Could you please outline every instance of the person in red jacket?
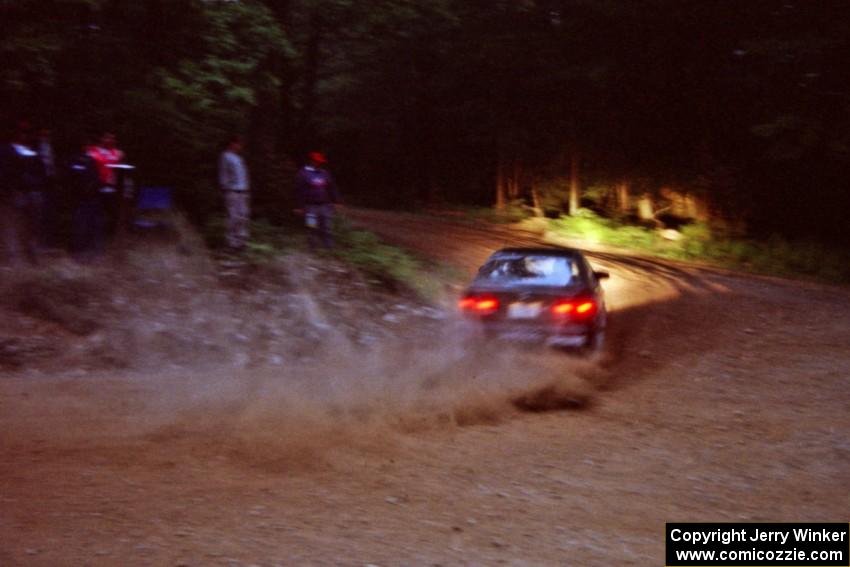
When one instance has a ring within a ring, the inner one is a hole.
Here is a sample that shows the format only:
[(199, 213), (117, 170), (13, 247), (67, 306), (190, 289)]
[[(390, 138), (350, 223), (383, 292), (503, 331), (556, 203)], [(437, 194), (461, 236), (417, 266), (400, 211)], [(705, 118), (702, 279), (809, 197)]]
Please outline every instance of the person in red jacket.
[(124, 162), (124, 152), (117, 147), (117, 140), (115, 134), (108, 132), (104, 132), (97, 144), (90, 147), (88, 153), (96, 163), (102, 187), (102, 192), (115, 192), (116, 175), (114, 170), (107, 166), (114, 165)]
[(106, 218), (107, 234), (114, 234), (117, 227), (120, 204), (120, 196), (118, 192), (116, 170), (109, 167), (122, 163), (124, 159), (124, 152), (117, 147), (117, 140), (115, 134), (107, 131), (103, 133), (97, 144), (90, 146), (87, 153), (95, 161), (101, 186), (100, 193)]

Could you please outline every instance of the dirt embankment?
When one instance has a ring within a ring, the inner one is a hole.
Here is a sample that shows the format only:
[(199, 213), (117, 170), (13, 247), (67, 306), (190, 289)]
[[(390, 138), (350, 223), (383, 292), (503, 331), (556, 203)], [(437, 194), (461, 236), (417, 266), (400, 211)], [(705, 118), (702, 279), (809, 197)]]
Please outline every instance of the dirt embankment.
[(137, 246), (94, 265), (81, 265), (62, 258), (36, 268), (0, 271), (0, 373), (76, 373), (119, 370), (154, 371), (228, 367), (251, 368), (274, 366), (310, 355), (331, 335), (362, 345), (380, 340), (397, 324), (412, 320), (431, 325), (443, 315), (436, 309), (409, 296), (385, 294), (343, 263), (296, 252), (261, 264), (212, 257), (200, 247), (192, 254), (165, 246), (150, 248)]

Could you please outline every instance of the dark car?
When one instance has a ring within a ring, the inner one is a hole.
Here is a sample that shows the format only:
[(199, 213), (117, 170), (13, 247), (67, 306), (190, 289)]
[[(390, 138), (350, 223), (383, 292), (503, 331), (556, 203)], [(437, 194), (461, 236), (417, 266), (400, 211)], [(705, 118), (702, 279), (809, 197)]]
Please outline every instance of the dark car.
[(601, 349), (604, 343), (607, 314), (600, 280), (608, 277), (607, 272), (593, 271), (583, 254), (578, 250), (562, 248), (506, 248), (494, 253), (479, 270), (478, 274), (461, 299), (459, 305), (464, 316), (480, 325), (489, 337), (521, 342), (529, 342), (594, 351)]

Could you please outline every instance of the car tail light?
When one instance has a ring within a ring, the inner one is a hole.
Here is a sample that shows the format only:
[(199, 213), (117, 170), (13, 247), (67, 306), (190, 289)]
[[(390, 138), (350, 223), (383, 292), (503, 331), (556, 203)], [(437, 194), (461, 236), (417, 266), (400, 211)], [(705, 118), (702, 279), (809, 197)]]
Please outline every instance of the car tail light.
[(499, 301), (496, 297), (482, 296), (470, 296), (460, 299), (459, 306), (464, 312), (482, 315), (492, 314), (498, 310), (499, 306)]
[(571, 313), (575, 310), (575, 305), (569, 301), (561, 301), (554, 304), (551, 309), (554, 314), (559, 315), (566, 315)]
[(551, 307), (551, 311), (554, 315), (562, 317), (569, 317), (575, 320), (583, 320), (592, 318), (595, 314), (597, 309), (597, 305), (595, 301), (591, 299), (572, 299), (568, 300), (560, 300), (555, 302)]

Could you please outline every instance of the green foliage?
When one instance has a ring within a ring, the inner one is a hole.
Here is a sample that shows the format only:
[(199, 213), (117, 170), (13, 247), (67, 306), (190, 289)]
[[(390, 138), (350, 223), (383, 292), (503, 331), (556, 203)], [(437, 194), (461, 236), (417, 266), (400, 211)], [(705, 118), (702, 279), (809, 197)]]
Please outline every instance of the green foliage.
[(681, 228), (681, 239), (678, 252), (684, 257), (691, 258), (704, 258), (721, 251), (717, 247), (717, 242), (710, 228), (706, 223), (698, 222), (686, 225)]
[[(4, 91), (19, 95), (29, 95), (34, 89), (55, 86), (57, 74), (57, 58), (68, 43), (68, 33), (48, 17), (38, 0), (19, 0), (17, 1), (0, 3), (0, 60), (4, 61), (0, 69), (0, 94)], [(68, 1), (68, 5), (86, 6), (87, 2), (74, 2)]]
[(652, 248), (657, 244), (658, 238), (654, 231), (641, 226), (621, 225), (612, 220), (601, 217), (589, 209), (580, 209), (577, 215), (570, 217), (562, 217), (549, 222), (553, 231), (569, 238), (576, 238), (598, 243), (640, 249)]
[(337, 218), (334, 229), (338, 246), (334, 253), (341, 259), (351, 264), (370, 277), (391, 289), (403, 289), (411, 291), (425, 299), (434, 299), (439, 284), (426, 273), (421, 262), (401, 249), (384, 243), (371, 232), (353, 229), (344, 219)]
[[(580, 155), (582, 179), (647, 181), (651, 189), (673, 180), (688, 185), (701, 178), (713, 204), (761, 221), (766, 230), (808, 229), (844, 239), (843, 180), (850, 176), (847, 68), (847, 5), (840, 3), (711, 2), (590, 0), (495, 2), (464, 0), (137, 0), (2, 0), (0, 6), (0, 107), (11, 121), (23, 116), (54, 127), (57, 140), (77, 149), (79, 135), (104, 128), (114, 129), (144, 182), (174, 185), (180, 202), (197, 221), (219, 208), (215, 182), (216, 155), (225, 136), (236, 131), (247, 135), (246, 155), (265, 215), (272, 214), (290, 176), (279, 174), (286, 158), (299, 163), (305, 149), (327, 149), (348, 197), (409, 209), (440, 196), (464, 204), (490, 202), (496, 165), (515, 163), (523, 192), (533, 179), (545, 212), (561, 211), (567, 196), (568, 155)], [(591, 184), (582, 193), (597, 209), (603, 193)], [(641, 231), (609, 233), (628, 242), (647, 238)]]
[[(334, 224), (334, 230), (337, 246), (333, 251), (334, 255), (357, 269), (369, 278), (389, 289), (410, 291), (427, 300), (434, 299), (439, 291), (441, 281), (456, 278), (457, 274), (442, 268), (437, 270), (430, 269), (426, 271), (423, 263), (401, 249), (384, 243), (374, 233), (353, 229), (345, 219), (337, 217)], [(306, 247), (303, 230), (293, 231), (291, 226), (279, 226), (263, 221), (251, 222), (251, 238), (245, 250), (239, 257), (242, 261), (259, 266), (265, 265), (290, 250)], [(225, 238), (226, 218), (217, 216), (212, 218), (205, 226), (204, 239), (213, 250), (223, 250), (226, 244)]]
[(667, 258), (701, 262), (759, 273), (786, 276), (805, 276), (831, 282), (844, 283), (850, 282), (850, 255), (813, 242), (792, 242), (776, 235), (765, 241), (760, 241), (731, 238), (705, 223), (693, 223), (682, 227), (678, 241), (664, 241), (656, 231), (645, 227), (620, 224), (612, 220), (600, 217), (583, 208), (576, 217), (566, 217), (550, 221), (549, 227), (555, 234), (568, 238), (586, 240), (595, 243), (621, 247)]
[[(441, 280), (456, 279), (457, 274), (442, 268), (425, 270), (424, 264), (401, 249), (384, 243), (374, 234), (367, 231), (353, 229), (345, 219), (337, 217), (334, 224), (334, 230), (337, 247), (331, 252), (337, 257), (354, 267), (369, 278), (389, 289), (410, 291), (427, 300), (434, 299), (439, 291)], [(263, 221), (251, 222), (251, 238), (245, 251), (239, 255), (240, 260), (258, 266), (263, 266), (290, 250), (306, 247), (303, 230), (294, 231), (288, 226), (279, 226)], [(204, 231), (204, 239), (210, 247), (216, 250), (224, 249), (226, 242), (224, 237), (226, 223), (224, 217), (214, 217), (207, 224)]]
[(283, 83), (276, 65), (294, 54), (279, 22), (265, 3), (259, 0), (223, 1), (190, 0), (122, 2), (111, 0), (64, 0), (60, 2), (22, 1), (0, 5), (0, 102), (10, 118), (25, 117), (54, 129), (59, 152), (78, 150), (81, 139), (105, 129), (116, 131), (129, 160), (136, 166), (141, 182), (173, 185), (177, 190), (178, 198), (195, 219), (205, 217), (218, 207), (215, 172), (217, 157), (225, 137), (233, 133), (249, 134), (254, 116), (262, 104), (275, 107), (279, 101), (267, 93), (276, 93)]
[[(250, 239), (246, 246), (246, 250), (240, 254), (240, 258), (252, 264), (261, 265), (268, 263), (277, 257), (302, 245), (302, 235), (293, 231), (290, 226), (280, 226), (261, 220), (250, 222)], [(226, 220), (224, 216), (214, 215), (204, 224), (203, 240), (210, 249), (220, 252), (224, 251), (226, 247)]]
[[(201, 114), (223, 112), (239, 113), (256, 104), (256, 90), (267, 83), (273, 86), (278, 85), (278, 79), (263, 68), (264, 62), (272, 55), (282, 56), (289, 53), (289, 46), (270, 12), (260, 2), (208, 2), (203, 4), (203, 25), (195, 39), (193, 56), (179, 61), (175, 67), (157, 69), (155, 75), (162, 92), (175, 98), (184, 110)], [(230, 124), (231, 128), (241, 124)]]
[(569, 198), (569, 190), (570, 182), (569, 177), (561, 175), (554, 175), (540, 178), (534, 183), (534, 187), (539, 196), (541, 208), (545, 211), (555, 211), (559, 212), (564, 211)]
[[(148, 133), (147, 138), (137, 141), (140, 155), (147, 157), (144, 169), (157, 178), (170, 178), (183, 187), (186, 200), (196, 206), (208, 205), (218, 197), (215, 187), (216, 156), (228, 134), (247, 131), (252, 109), (257, 106), (259, 91), (279, 88), (279, 80), (266, 66), (270, 59), (289, 56), (291, 48), (269, 10), (260, 2), (242, 2), (204, 2), (197, 5), (197, 28), (186, 48), (187, 55), (170, 65), (151, 68), (141, 85), (128, 91), (126, 99), (132, 121), (127, 127), (138, 133)], [(174, 168), (175, 162), (194, 166)]]

